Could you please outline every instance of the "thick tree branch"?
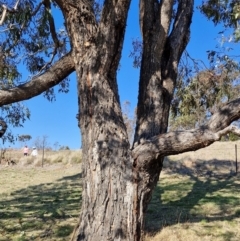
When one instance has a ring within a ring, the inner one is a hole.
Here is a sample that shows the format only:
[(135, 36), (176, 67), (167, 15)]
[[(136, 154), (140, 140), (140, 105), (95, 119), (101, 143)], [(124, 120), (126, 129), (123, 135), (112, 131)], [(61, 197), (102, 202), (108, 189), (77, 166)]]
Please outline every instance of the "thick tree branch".
[(172, 16), (173, 6), (174, 1), (172, 0), (164, 0), (159, 4), (161, 4), (160, 9), (160, 19), (161, 25), (165, 34), (165, 38), (166, 38), (168, 34)]
[[(165, 50), (166, 48), (170, 25), (171, 23), (173, 7), (174, 1), (170, 1), (164, 0), (159, 2), (153, 0), (149, 1), (145, 0), (140, 0), (140, 21), (143, 38), (143, 53), (141, 66), (137, 116), (137, 122), (134, 143), (139, 142), (140, 139), (145, 138), (147, 139), (158, 134), (165, 132), (167, 128), (167, 123), (169, 107), (171, 102), (172, 95), (174, 90), (176, 75), (174, 75), (175, 79), (170, 79), (167, 75), (173, 68), (165, 70), (168, 65), (163, 63), (169, 63), (169, 49)], [(168, 78), (173, 82), (166, 84), (166, 78)]]
[(11, 89), (4, 89), (0, 90), (0, 106), (20, 101), (29, 99), (38, 95), (61, 82), (62, 80), (68, 76), (75, 70), (74, 63), (73, 64), (71, 53), (70, 53), (63, 57), (59, 60), (43, 74), (39, 76), (34, 77), (32, 80), (24, 84), (23, 84)]
[(158, 49), (162, 49), (165, 43), (166, 39), (168, 35), (169, 29), (171, 22), (173, 4), (173, 0), (163, 0), (158, 3), (158, 1), (154, 0), (140, 0), (140, 8), (139, 15), (140, 27), (142, 34), (143, 39), (146, 39), (147, 35), (153, 35), (157, 39), (158, 45)]
[[(114, 77), (115, 77), (117, 69), (118, 68), (122, 50), (125, 31), (128, 12), (131, 0), (114, 1), (110, 0), (106, 0), (104, 4), (100, 21), (99, 26), (98, 45), (99, 49), (103, 52), (98, 55), (102, 56), (101, 58), (102, 72)], [(103, 48), (102, 50), (100, 46), (108, 46)]]
[(152, 31), (154, 21), (156, 18), (156, 11), (160, 10), (159, 9), (159, 3), (155, 0), (140, 0), (139, 9), (139, 15), (140, 29), (142, 34), (143, 40), (146, 33), (148, 33), (151, 29)]
[(136, 147), (133, 151), (133, 155), (134, 159), (145, 161), (149, 161), (157, 157), (162, 156), (173, 155), (189, 151), (194, 151), (208, 146), (214, 142), (220, 140), (221, 137), (229, 133), (233, 133), (240, 136), (240, 129), (234, 126), (229, 126), (232, 122), (240, 118), (240, 98), (227, 104), (216, 112), (210, 119), (207, 125), (201, 127), (197, 129), (182, 131), (171, 132), (164, 134), (159, 135), (152, 138), (144, 142)]
[(237, 99), (230, 102), (226, 105), (222, 107), (215, 113), (212, 116), (208, 123), (207, 128), (208, 128), (212, 131), (217, 132), (222, 130), (228, 126), (234, 121), (238, 120), (240, 117), (240, 98)]
[(190, 26), (192, 19), (193, 10), (194, 2), (193, 0), (180, 0), (179, 3), (176, 17), (174, 23), (172, 31), (169, 37), (169, 41), (171, 49), (172, 49), (173, 61), (176, 61), (177, 66), (182, 53), (188, 44), (190, 33)]

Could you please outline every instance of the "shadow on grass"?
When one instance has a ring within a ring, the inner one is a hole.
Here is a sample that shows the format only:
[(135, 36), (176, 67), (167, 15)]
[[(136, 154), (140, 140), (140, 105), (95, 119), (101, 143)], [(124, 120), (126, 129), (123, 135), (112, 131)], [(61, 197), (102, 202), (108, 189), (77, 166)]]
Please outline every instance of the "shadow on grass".
[(206, 222), (206, 223), (214, 221), (231, 221), (239, 217), (240, 209), (238, 208), (240, 204), (240, 196), (239, 192), (240, 188), (240, 178), (228, 170), (224, 170), (225, 166), (223, 166), (223, 170), (222, 173), (215, 171), (219, 169), (219, 165), (225, 165), (230, 166), (227, 162), (222, 163), (215, 159), (204, 162), (199, 166), (200, 161), (194, 166), (188, 167), (178, 163), (176, 161), (164, 160), (168, 162), (168, 167), (164, 170), (165, 176), (161, 177), (157, 186), (154, 191), (152, 199), (147, 211), (146, 218), (146, 233), (156, 233), (164, 227), (180, 223)]
[(72, 232), (78, 217), (81, 203), (81, 189), (80, 185), (81, 179), (81, 174), (64, 177), (52, 183), (41, 184), (34, 186), (29, 186), (25, 189), (23, 189), (13, 192), (8, 196), (2, 196), (0, 200), (0, 240), (49, 240), (59, 238), (59, 240), (65, 240), (63, 238), (69, 236)]

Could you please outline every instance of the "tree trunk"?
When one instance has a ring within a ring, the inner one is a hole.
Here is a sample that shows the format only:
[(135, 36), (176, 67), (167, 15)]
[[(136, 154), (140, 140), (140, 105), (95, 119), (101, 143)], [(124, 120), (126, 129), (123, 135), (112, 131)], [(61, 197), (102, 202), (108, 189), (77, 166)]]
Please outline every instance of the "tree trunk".
[[(144, 155), (132, 157), (126, 127), (123, 120), (118, 93), (116, 74), (121, 54), (127, 14), (130, 0), (123, 1), (106, 1), (103, 8), (100, 23), (96, 21), (92, 8), (91, 1), (80, 1), (75, 5), (62, 1), (58, 1), (65, 15), (67, 29), (71, 37), (72, 53), (78, 80), (79, 112), (79, 126), (81, 130), (83, 158), (82, 167), (83, 188), (82, 197), (82, 208), (78, 228), (74, 240), (114, 240), (139, 241), (143, 239), (144, 216), (154, 188), (158, 180), (163, 160), (161, 155), (148, 157)], [(143, 33), (144, 45), (140, 81), (137, 130), (135, 137), (135, 146), (148, 139), (167, 130), (168, 114), (176, 80), (176, 72), (179, 59), (184, 43), (177, 46), (169, 41), (166, 33), (160, 40), (158, 31), (162, 29), (160, 24), (162, 20), (158, 19), (160, 8), (148, 8), (148, 4), (152, 5), (153, 1), (147, 1), (143, 0), (145, 8), (148, 12), (143, 19)], [(171, 17), (171, 9), (174, 2), (165, 0), (162, 6), (162, 17)], [(186, 35), (182, 28), (176, 24), (174, 28), (175, 32), (181, 28), (181, 35)], [(164, 22), (164, 31), (168, 31), (170, 20)], [(157, 33), (155, 37), (153, 30), (149, 31), (152, 25)], [(182, 15), (182, 6), (177, 15)], [(178, 52), (171, 53), (172, 48)], [(163, 51), (167, 46), (169, 51)], [(189, 29), (189, 23), (185, 30)], [(148, 25), (149, 20), (152, 24)]]
[(80, 126), (82, 137), (82, 150), (83, 154), (82, 171), (83, 186), (82, 199), (82, 206), (78, 229), (76, 233), (76, 240), (90, 240), (94, 241), (103, 240), (116, 240), (137, 241), (142, 240), (143, 236), (144, 218), (147, 206), (150, 200), (153, 189), (157, 182), (162, 165), (161, 159), (157, 163), (154, 158), (151, 164), (144, 165), (144, 159), (137, 158), (133, 160), (129, 144), (126, 128), (123, 122), (118, 96), (114, 94), (113, 87), (110, 86), (113, 81), (91, 71), (81, 68), (81, 73), (77, 71), (81, 76), (81, 80), (79, 84), (80, 107)]
[(82, 208), (79, 227), (77, 240), (134, 240), (133, 235), (133, 211), (134, 189), (132, 170), (132, 162), (130, 154), (129, 145), (126, 129), (122, 119), (118, 96), (112, 90), (113, 86), (110, 86), (114, 80), (106, 78), (86, 68), (81, 70), (81, 82), (79, 83), (80, 109), (80, 127), (82, 135), (82, 148), (83, 154), (82, 173), (83, 181)]
[[(136, 217), (134, 213), (136, 208), (137, 186), (133, 173), (133, 160), (131, 156), (130, 146), (126, 129), (123, 119), (121, 110), (116, 77), (116, 73), (120, 58), (126, 22), (127, 11), (130, 1), (107, 1), (103, 9), (101, 24), (98, 25), (92, 13), (90, 5), (78, 4), (77, 8), (71, 6), (63, 2), (61, 7), (65, 10), (68, 29), (68, 31), (72, 37), (73, 55), (78, 81), (79, 111), (79, 126), (81, 130), (82, 142), (82, 178), (83, 182), (82, 201), (82, 205), (78, 228), (74, 236), (74, 240), (86, 240), (90, 241), (109, 240), (137, 240), (136, 233)], [(115, 8), (120, 10), (111, 12), (108, 9), (114, 9)], [(126, 9), (122, 12), (122, 8)]]
[[(231, 132), (240, 135), (240, 130), (229, 126), (234, 120), (240, 119), (240, 99), (228, 103), (212, 116), (208, 124), (197, 129), (181, 132), (171, 132), (167, 133), (169, 110), (176, 84), (178, 63), (191, 35), (189, 31), (193, 10), (193, 0), (178, 0), (176, 8), (173, 0), (140, 0), (140, 24), (143, 40), (143, 52), (141, 66), (137, 114), (136, 132), (134, 139), (134, 146), (130, 148), (126, 127), (123, 120), (118, 93), (116, 75), (121, 55), (126, 22), (130, 0), (105, 0), (100, 19), (96, 18), (93, 8), (94, 0), (55, 0), (64, 16), (67, 29), (71, 42), (71, 52), (57, 62), (42, 75), (36, 77), (31, 81), (10, 90), (0, 90), (0, 105), (30, 98), (53, 86), (75, 70), (77, 74), (79, 111), (79, 125), (82, 136), (82, 174), (83, 184), (81, 213), (78, 226), (75, 230), (73, 239), (79, 241), (100, 241), (104, 240), (139, 241), (143, 239), (144, 221), (144, 216), (154, 188), (158, 180), (164, 156), (202, 148), (220, 139), (222, 135)], [(0, 138), (4, 133), (7, 127), (6, 123), (0, 119)], [(171, 25), (173, 8), (177, 9), (174, 15), (174, 21)], [(49, 5), (49, 0), (44, 2)]]

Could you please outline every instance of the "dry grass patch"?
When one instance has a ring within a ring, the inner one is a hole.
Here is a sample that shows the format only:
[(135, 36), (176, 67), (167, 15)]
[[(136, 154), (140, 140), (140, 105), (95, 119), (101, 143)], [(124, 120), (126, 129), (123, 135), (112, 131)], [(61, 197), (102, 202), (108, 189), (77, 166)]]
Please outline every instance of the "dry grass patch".
[[(66, 165), (67, 164), (71, 165), (72, 164), (77, 164), (81, 163), (82, 157), (82, 152), (79, 148), (79, 150), (58, 150), (60, 151), (45, 150), (44, 155), (43, 157), (43, 154), (41, 150), (38, 150), (38, 155), (37, 157), (29, 156), (23, 156), (22, 150), (18, 149), (8, 149), (5, 154), (6, 161), (7, 160), (14, 160), (14, 161), (17, 165), (28, 166), (30, 165), (35, 166), (49, 165), (56, 164), (62, 164)], [(0, 166), (5, 165), (7, 163), (3, 160), (1, 165)]]
[[(234, 143), (221, 143), (213, 148), (185, 154), (167, 158), (164, 163), (164, 168), (159, 182), (155, 190), (147, 212), (145, 232), (147, 241), (187, 241), (240, 241), (240, 176), (236, 176), (233, 171), (234, 153)], [(17, 241), (43, 240), (52, 241), (61, 241), (68, 240), (78, 218), (80, 207), (81, 191), (80, 187), (81, 177), (79, 164), (74, 164), (82, 154), (65, 151), (61, 153), (49, 153), (45, 155), (50, 161), (43, 167), (37, 167), (34, 161), (27, 165), (21, 165), (21, 161), (14, 166), (7, 166), (0, 165), (0, 241), (12, 240)], [(224, 146), (229, 149), (228, 158), (221, 153), (218, 149), (224, 150)], [(74, 154), (77, 159), (74, 162)], [(231, 158), (230, 152), (233, 154)]]

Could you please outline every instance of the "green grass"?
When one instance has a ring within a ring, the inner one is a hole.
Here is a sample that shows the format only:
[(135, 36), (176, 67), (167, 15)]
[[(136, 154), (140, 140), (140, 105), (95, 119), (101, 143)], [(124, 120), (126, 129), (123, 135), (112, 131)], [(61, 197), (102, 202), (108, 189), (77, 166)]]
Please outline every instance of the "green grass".
[[(224, 163), (215, 159), (206, 161), (199, 165), (200, 161), (186, 162), (186, 167), (182, 161), (166, 160), (164, 168), (157, 186), (154, 191), (153, 196), (146, 215), (146, 240), (154, 241), (162, 240), (167, 241), (236, 241), (240, 240), (240, 175), (230, 175)], [(39, 167), (12, 166), (0, 169), (0, 241), (5, 241), (9, 240), (18, 241), (42, 240), (53, 241), (68, 241), (78, 220), (81, 200), (81, 191), (80, 186), (81, 178), (79, 165), (58, 165), (54, 164), (43, 168)], [(196, 174), (196, 166), (198, 171)]]
[[(153, 194), (152, 200), (148, 208), (146, 220), (146, 228), (147, 240), (163, 240), (167, 241), (174, 240), (186, 240), (186, 236), (189, 241), (203, 240), (220, 241), (235, 241), (240, 240), (240, 233), (239, 229), (240, 221), (240, 176), (232, 175), (225, 175), (220, 178), (216, 175), (209, 176), (205, 175), (197, 176), (193, 174), (192, 170), (186, 167), (176, 168), (174, 161), (169, 160), (171, 168), (165, 168)], [(189, 170), (181, 170), (185, 168)], [(189, 173), (187, 175), (181, 173)], [(203, 169), (206, 167), (200, 167)]]
[[(31, 240), (69, 240), (69, 235), (71, 234), (78, 219), (79, 214), (81, 197), (80, 180), (81, 174), (73, 174), (68, 176), (64, 176), (51, 182), (41, 183), (42, 184), (28, 186), (8, 193), (0, 193), (0, 240), (22, 240), (26, 241)], [(46, 178), (54, 173), (51, 169), (47, 172), (45, 172)], [(29, 169), (28, 172), (32, 174), (28, 176), (34, 176), (34, 170)], [(11, 169), (0, 170), (1, 174), (5, 171), (7, 172)]]

